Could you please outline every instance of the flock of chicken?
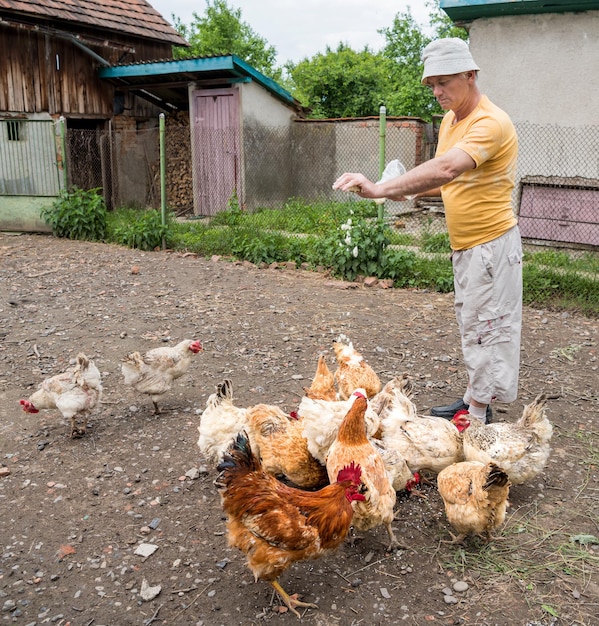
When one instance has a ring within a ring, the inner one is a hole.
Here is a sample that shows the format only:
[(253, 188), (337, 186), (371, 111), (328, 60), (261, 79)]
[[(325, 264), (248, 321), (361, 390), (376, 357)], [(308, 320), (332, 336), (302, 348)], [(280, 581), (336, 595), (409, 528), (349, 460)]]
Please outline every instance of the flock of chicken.
[[(103, 391), (101, 375), (94, 362), (83, 353), (78, 353), (74, 366), (59, 374), (46, 379), (40, 384), (38, 390), (27, 399), (19, 400), (23, 410), (29, 413), (38, 413), (40, 409), (58, 409), (64, 418), (71, 421), (71, 437), (79, 437), (85, 434), (89, 415), (99, 404)], [(173, 346), (165, 346), (149, 350), (143, 356), (138, 352), (131, 352), (122, 360), (122, 371), (125, 383), (141, 393), (149, 395), (154, 405), (154, 414), (160, 414), (158, 400), (172, 388), (173, 382), (188, 371), (192, 356), (203, 350), (200, 341), (184, 340)]]
[[(277, 578), (295, 561), (313, 559), (340, 546), (354, 529), (365, 531), (378, 526), (386, 527), (390, 549), (401, 547), (392, 529), (397, 492), (405, 490), (417, 496), (421, 472), (433, 473), (444, 504), (447, 519), (457, 534), (450, 533), (454, 542), (463, 542), (468, 535), (479, 535), (489, 540), (505, 518), (510, 486), (531, 480), (543, 470), (549, 458), (552, 426), (545, 415), (546, 396), (540, 395), (526, 407), (517, 422), (484, 424), (467, 413), (458, 413), (452, 420), (418, 414), (412, 399), (412, 383), (405, 374), (384, 384), (348, 338), (342, 335), (333, 344), (337, 365), (333, 374), (321, 354), (311, 385), (305, 389), (296, 411), (286, 413), (276, 405), (235, 406), (231, 380), (224, 380), (209, 397), (200, 419), (198, 445), (205, 458), (216, 466), (219, 475), (215, 482), (227, 517), (228, 543), (242, 551), (255, 578), (269, 582), (292, 612), (298, 615), (297, 606), (316, 607), (285, 592)], [(100, 374), (92, 361), (80, 353), (74, 368), (44, 381), (28, 400), (21, 400), (22, 408), (30, 413), (42, 408), (56, 408), (72, 422), (71, 436), (83, 436), (89, 412), (99, 403), (102, 389)], [(132, 352), (121, 362), (125, 383), (152, 398), (155, 413), (159, 413), (158, 401), (190, 366), (192, 356), (203, 349), (199, 341), (186, 340), (173, 347), (155, 348), (144, 355)]]

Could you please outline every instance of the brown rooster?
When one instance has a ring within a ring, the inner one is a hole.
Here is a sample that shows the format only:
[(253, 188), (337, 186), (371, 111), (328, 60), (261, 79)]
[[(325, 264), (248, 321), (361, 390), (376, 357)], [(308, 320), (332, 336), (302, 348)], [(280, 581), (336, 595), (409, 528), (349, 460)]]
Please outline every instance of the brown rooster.
[(352, 463), (339, 472), (334, 483), (316, 491), (303, 491), (287, 486), (262, 470), (258, 459), (253, 453), (246, 435), (241, 432), (217, 468), (221, 473), (215, 482), (220, 492), (223, 509), (227, 516), (228, 543), (245, 553), (248, 565), (257, 580), (269, 582), (292, 612), (300, 618), (296, 607), (319, 608), (314, 604), (302, 602), (285, 591), (277, 580), (281, 574), (296, 561), (315, 559), (337, 548), (344, 540), (350, 527), (353, 515), (352, 502), (365, 499), (359, 491), (361, 480), (361, 468)]
[(348, 399), (355, 390), (359, 388), (365, 389), (368, 398), (371, 398), (381, 391), (382, 385), (378, 376), (360, 353), (354, 348), (353, 344), (346, 335), (341, 334), (332, 345), (335, 353), (338, 365), (333, 377), (338, 387), (338, 397), (342, 400)]
[(330, 481), (334, 479), (342, 468), (353, 461), (362, 468), (362, 482), (365, 488), (365, 500), (354, 503), (354, 515), (353, 526), (359, 530), (367, 530), (383, 524), (388, 532), (390, 542), (389, 549), (395, 548), (399, 546), (391, 525), (394, 518), (394, 508), (396, 501), (396, 492), (392, 485), (380, 452), (367, 437), (365, 415), (368, 404), (367, 398), (361, 393), (353, 392), (357, 396), (348, 411), (340, 426), (335, 440), (329, 450), (326, 461), (326, 465)]
[(149, 395), (154, 405), (154, 414), (160, 414), (158, 400), (171, 389), (173, 381), (185, 374), (189, 368), (192, 356), (203, 350), (200, 341), (184, 340), (173, 346), (163, 346), (149, 350), (143, 356), (138, 352), (129, 353), (122, 361), (122, 372), (125, 384), (133, 387), (136, 391)]
[(307, 398), (332, 401), (337, 400), (337, 393), (335, 386), (334, 377), (328, 366), (324, 355), (320, 355), (318, 359), (317, 368), (313, 379), (311, 383), (310, 387), (304, 387), (304, 392)]
[(457, 537), (451, 533), (453, 541), (450, 543), (461, 543), (469, 535), (483, 536), (488, 541), (493, 539), (492, 532), (504, 522), (508, 500), (510, 482), (507, 473), (493, 463), (484, 464), (476, 461), (465, 461), (450, 465), (441, 471), (437, 477), (438, 490), (444, 501), (447, 520), (458, 533)]

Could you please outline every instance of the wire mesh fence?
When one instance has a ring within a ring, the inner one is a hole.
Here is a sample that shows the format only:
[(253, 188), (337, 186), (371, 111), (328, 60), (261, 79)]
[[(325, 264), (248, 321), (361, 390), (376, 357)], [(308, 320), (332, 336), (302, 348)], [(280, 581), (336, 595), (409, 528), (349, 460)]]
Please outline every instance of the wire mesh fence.
[[(380, 130), (376, 119), (364, 122), (337, 122), (300, 123), (287, 127), (249, 127), (239, 133), (230, 129), (193, 130), (187, 125), (167, 125), (165, 144), (166, 164), (166, 196), (168, 208), (180, 216), (209, 217), (227, 209), (233, 201), (246, 211), (281, 208), (291, 198), (347, 202), (347, 195), (332, 190), (331, 184), (343, 171), (359, 171), (376, 181), (381, 169)], [(513, 201), (523, 236), (536, 244), (574, 248), (599, 246), (599, 127), (569, 128), (521, 123), (517, 125), (520, 147)], [(112, 132), (75, 129), (67, 132), (67, 164), (70, 184), (86, 189), (102, 188), (108, 207), (160, 207), (159, 142), (158, 129)], [(387, 125), (385, 140), (385, 160), (398, 159), (409, 169), (432, 156), (435, 148), (433, 128), (415, 122)], [(391, 222), (401, 215), (401, 223), (408, 229), (426, 228), (428, 232), (444, 232), (443, 205), (439, 198), (425, 198), (417, 201), (397, 202), (387, 201), (384, 206), (385, 215)]]
[[(306, 203), (314, 203), (325, 213), (335, 205), (362, 201), (355, 195), (332, 190), (332, 182), (344, 171), (358, 171), (376, 181), (384, 163), (397, 158), (409, 169), (434, 156), (436, 126), (405, 118), (387, 120), (384, 135), (385, 151), (381, 154), (381, 130), (378, 119), (302, 121), (283, 128), (245, 124), (242, 130), (192, 129), (187, 118), (167, 119), (165, 137), (166, 207), (181, 219), (192, 218), (222, 229), (221, 213), (235, 207), (244, 214), (305, 211)], [(539, 291), (549, 291), (563, 282), (564, 273), (578, 272), (589, 284), (589, 298), (595, 298), (599, 242), (599, 126), (579, 128), (518, 123), (517, 128), (520, 146), (513, 200), (527, 251), (544, 257), (542, 262), (551, 270), (537, 281)], [(161, 208), (159, 127), (134, 130), (99, 130), (67, 129), (65, 143), (68, 185), (86, 189), (101, 189), (108, 208)], [(0, 144), (2, 171), (0, 194), (47, 192), (48, 184), (55, 189), (65, 182), (60, 168), (62, 150), (51, 123), (44, 126), (22, 121), (18, 126), (3, 124)], [(396, 245), (423, 251), (423, 243), (438, 235), (442, 243), (447, 234), (441, 198), (432, 197), (402, 202), (387, 201), (377, 209), (396, 234)], [(307, 235), (300, 228), (279, 227), (297, 239)], [(257, 227), (256, 237), (267, 231), (263, 221)], [(577, 267), (578, 258), (585, 258), (590, 262)], [(25, 139), (29, 137), (29, 148), (25, 151)], [(438, 254), (448, 253), (441, 245)]]

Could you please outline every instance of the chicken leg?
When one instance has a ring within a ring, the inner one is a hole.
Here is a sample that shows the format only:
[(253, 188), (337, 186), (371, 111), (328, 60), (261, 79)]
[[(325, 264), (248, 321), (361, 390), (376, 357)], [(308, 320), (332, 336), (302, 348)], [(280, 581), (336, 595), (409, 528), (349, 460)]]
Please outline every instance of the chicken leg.
[(285, 591), (277, 580), (273, 581), (270, 581), (272, 586), (287, 606), (297, 617), (301, 619), (301, 616), (295, 607), (303, 607), (319, 609), (318, 605), (311, 603), (306, 603), (298, 600), (296, 596), (291, 596)]

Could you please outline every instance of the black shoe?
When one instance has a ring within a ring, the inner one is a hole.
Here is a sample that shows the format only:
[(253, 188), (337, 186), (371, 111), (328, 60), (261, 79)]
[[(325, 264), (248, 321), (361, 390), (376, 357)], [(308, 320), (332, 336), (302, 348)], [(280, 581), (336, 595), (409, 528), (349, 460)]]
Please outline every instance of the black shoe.
[[(441, 417), (445, 419), (451, 420), (458, 411), (469, 409), (469, 405), (464, 403), (462, 397), (450, 405), (433, 407), (429, 410), (431, 415)], [(487, 404), (486, 413), (486, 423), (490, 423), (492, 420), (492, 408)]]

